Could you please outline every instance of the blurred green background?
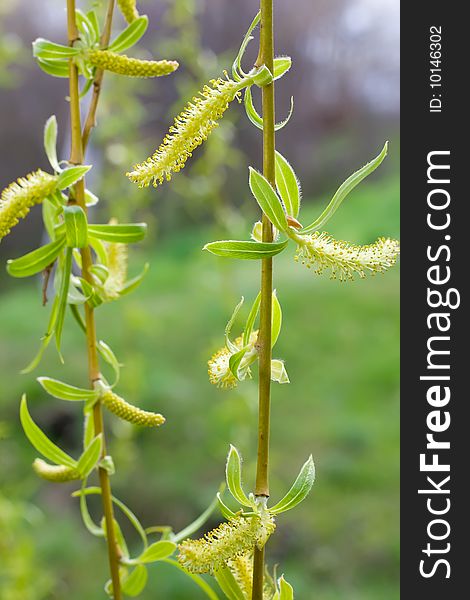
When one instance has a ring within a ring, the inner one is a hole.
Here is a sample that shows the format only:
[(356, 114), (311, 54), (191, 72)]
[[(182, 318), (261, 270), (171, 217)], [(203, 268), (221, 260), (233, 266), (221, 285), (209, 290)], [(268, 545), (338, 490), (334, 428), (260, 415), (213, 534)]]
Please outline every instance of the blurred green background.
[[(143, 159), (159, 142), (173, 116), (202, 85), (227, 67), (255, 9), (253, 1), (141, 1), (141, 12), (149, 14), (151, 27), (134, 55), (176, 58), (182, 65), (175, 77), (154, 83), (106, 77), (103, 98), (88, 161), (96, 163), (89, 181), (102, 200), (92, 219), (144, 219), (150, 224), (148, 241), (131, 251), (131, 273), (137, 273), (146, 261), (152, 265), (143, 285), (132, 295), (97, 310), (98, 336), (110, 344), (124, 365), (118, 393), (141, 407), (163, 412), (168, 423), (159, 431), (141, 431), (109, 418), (109, 448), (118, 470), (113, 478), (114, 493), (135, 511), (145, 526), (170, 524), (178, 531), (208, 506), (222, 480), (229, 442), (243, 453), (246, 485), (253, 484), (256, 447), (256, 378), (228, 392), (209, 385), (206, 360), (223, 344), (224, 325), (242, 294), (250, 305), (259, 288), (258, 264), (220, 260), (200, 250), (207, 240), (247, 236), (258, 214), (247, 189), (247, 164), (259, 166), (260, 136), (246, 121), (242, 107), (233, 106), (221, 126), (170, 185), (141, 192), (121, 175), (132, 163)], [(277, 499), (288, 489), (307, 456), (313, 452), (318, 478), (309, 499), (279, 519), (278, 530), (269, 544), (269, 561), (292, 582), (299, 600), (390, 600), (398, 598), (399, 531), (398, 324), (399, 270), (346, 285), (315, 275), (293, 262), (291, 250), (276, 259), (275, 283), (284, 313), (284, 325), (274, 355), (285, 359), (291, 385), (273, 387), (272, 458), (272, 496)], [(278, 148), (292, 161), (303, 184), (303, 223), (314, 219), (344, 178), (375, 155), (386, 138), (391, 140), (390, 155), (383, 167), (355, 191), (329, 224), (329, 232), (338, 238), (365, 244), (382, 235), (399, 237), (397, 55), (397, 7), (395, 1), (339, 0), (313, 3), (299, 0), (294, 12), (288, 2), (277, 8), (278, 52), (292, 55), (295, 69), (278, 84), (278, 114), (283, 118), (292, 94), (296, 104), (291, 124), (278, 135)], [(30, 466), (36, 454), (24, 437), (18, 418), (19, 397), (26, 391), (34, 417), (57, 443), (76, 455), (80, 452), (81, 418), (75, 406), (48, 398), (34, 380), (40, 373), (83, 387), (86, 377), (84, 339), (69, 318), (64, 341), (65, 365), (60, 365), (52, 347), (34, 376), (18, 374), (35, 352), (49, 312), (41, 306), (41, 280), (9, 280), (3, 268), (0, 274), (0, 598), (7, 600), (102, 599), (107, 570), (104, 546), (85, 531), (71, 485), (56, 486), (37, 481)], [(35, 6), (16, 0), (5, 0), (0, 9), (0, 119), (3, 153), (0, 169), (1, 186), (45, 163), (42, 148), (42, 125), (52, 112), (58, 115), (63, 158), (68, 154), (66, 84), (43, 75), (30, 59), (28, 45), (38, 35), (63, 42), (64, 14), (53, 0)], [(179, 573), (159, 564), (150, 568), (150, 582), (142, 597), (179, 600), (205, 597)], [(1, 262), (31, 249), (42, 240), (40, 215), (37, 211), (0, 245)], [(125, 526), (132, 546), (139, 543)]]

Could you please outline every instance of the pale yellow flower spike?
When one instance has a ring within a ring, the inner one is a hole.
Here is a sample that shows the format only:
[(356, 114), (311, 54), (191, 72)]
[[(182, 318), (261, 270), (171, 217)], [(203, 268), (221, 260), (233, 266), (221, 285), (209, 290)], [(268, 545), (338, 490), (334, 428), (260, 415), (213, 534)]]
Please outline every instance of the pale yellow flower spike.
[(311, 235), (296, 235), (294, 239), (297, 243), (298, 247), (295, 259), (320, 274), (329, 271), (332, 279), (353, 280), (355, 275), (364, 278), (367, 273), (382, 273), (394, 265), (398, 257), (400, 249), (398, 241), (387, 238), (380, 238), (372, 244), (363, 246), (350, 244), (343, 241), (337, 241), (325, 233), (316, 232)]
[(273, 517), (267, 514), (248, 517), (236, 516), (209, 532), (202, 538), (198, 540), (186, 540), (179, 544), (179, 551), (178, 560), (185, 569), (192, 573), (213, 573), (233, 558), (246, 554), (252, 551), (255, 546), (261, 549), (275, 529), (275, 525)]
[(136, 0), (117, 0), (118, 5), (121, 12), (127, 22), (131, 23), (139, 17), (138, 11), (136, 7)]
[[(252, 592), (253, 568), (253, 555), (250, 551), (250, 553), (234, 557), (227, 561), (227, 565), (241, 589), (246, 599), (250, 599)], [(265, 583), (263, 593), (263, 600), (272, 600), (275, 591), (270, 577), (265, 577)]]
[(128, 261), (128, 252), (127, 245), (122, 243), (109, 243), (106, 247), (108, 262), (107, 266), (109, 274), (103, 286), (103, 294), (106, 300), (113, 300), (118, 298), (122, 289), (123, 289), (126, 281)]
[(63, 483), (80, 479), (80, 474), (77, 469), (62, 465), (51, 465), (41, 459), (37, 458), (33, 463), (33, 468), (37, 475), (44, 479), (52, 482)]
[(105, 70), (130, 77), (157, 77), (169, 75), (177, 69), (180, 64), (176, 61), (160, 60), (162, 61), (142, 60), (133, 58), (106, 50), (91, 49), (88, 53), (88, 59), (91, 65), (101, 70)]
[(142, 410), (132, 405), (116, 394), (110, 389), (104, 391), (101, 397), (101, 401), (108, 410), (120, 418), (133, 424), (136, 425), (151, 427), (156, 427), (161, 425), (165, 422), (165, 418), (160, 414)]
[[(238, 383), (237, 379), (230, 370), (229, 362), (232, 355), (239, 350), (241, 350), (243, 345), (243, 337), (241, 336), (235, 340), (234, 345), (237, 349), (232, 351), (225, 346), (215, 353), (208, 362), (208, 372), (210, 383), (224, 389), (230, 389), (236, 387)], [(258, 336), (258, 331), (251, 332), (249, 343), (249, 347), (240, 364), (239, 368), (243, 369), (245, 365), (250, 363), (253, 353), (256, 352), (255, 346)]]
[(132, 171), (126, 174), (130, 180), (142, 187), (146, 187), (152, 182), (155, 187), (165, 180), (169, 181), (172, 174), (180, 171), (194, 150), (206, 140), (214, 128), (218, 126), (218, 122), (229, 105), (235, 98), (240, 90), (247, 85), (246, 81), (236, 82), (229, 79), (225, 80), (219, 78), (210, 82), (211, 86), (206, 85), (200, 93), (201, 97), (194, 97), (193, 102), (189, 102), (180, 115), (176, 118), (168, 133), (160, 146), (151, 157), (142, 163), (135, 165)]
[(16, 224), (29, 213), (31, 207), (42, 202), (46, 197), (55, 191), (57, 183), (57, 177), (49, 174), (40, 169), (21, 178), (4, 189), (0, 197), (0, 240), (7, 235)]

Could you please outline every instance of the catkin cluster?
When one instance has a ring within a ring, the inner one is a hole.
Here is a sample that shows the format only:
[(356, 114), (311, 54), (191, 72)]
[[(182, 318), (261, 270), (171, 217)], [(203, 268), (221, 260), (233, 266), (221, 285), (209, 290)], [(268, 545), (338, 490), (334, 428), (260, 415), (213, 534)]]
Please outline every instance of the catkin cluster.
[(91, 65), (101, 70), (105, 70), (130, 77), (139, 77), (143, 78), (164, 76), (170, 74), (176, 70), (179, 65), (177, 61), (160, 60), (162, 61), (142, 60), (111, 52), (113, 51), (93, 49), (88, 51), (88, 59)]
[(176, 118), (168, 133), (160, 146), (151, 157), (142, 163), (135, 165), (132, 171), (127, 173), (130, 180), (136, 183), (141, 187), (146, 187), (152, 182), (155, 187), (165, 180), (169, 181), (172, 174), (180, 171), (194, 150), (206, 140), (214, 128), (218, 127), (218, 122), (237, 94), (247, 84), (219, 78), (210, 82), (210, 86), (206, 85), (200, 93), (200, 97), (195, 97)]
[(121, 12), (127, 22), (131, 23), (139, 17), (138, 11), (136, 7), (136, 0), (117, 0), (118, 5)]
[(120, 418), (133, 424), (136, 425), (151, 427), (156, 427), (161, 425), (165, 422), (165, 418), (160, 414), (142, 410), (129, 403), (109, 389), (101, 394), (101, 402), (108, 410)]
[(63, 483), (80, 479), (80, 474), (77, 469), (63, 465), (51, 465), (43, 460), (38, 458), (33, 463), (33, 468), (37, 475), (46, 480), (58, 483)]
[(181, 565), (191, 573), (213, 573), (233, 559), (251, 552), (254, 547), (262, 548), (275, 529), (275, 524), (272, 516), (266, 514), (249, 517), (236, 516), (209, 532), (202, 538), (198, 540), (185, 540), (179, 546), (179, 552), (178, 559)]
[(57, 177), (38, 169), (38, 170), (23, 177), (12, 183), (6, 188), (2, 192), (0, 199), (0, 240), (7, 235), (14, 226), (23, 218), (28, 214), (32, 206), (41, 203), (44, 199), (55, 191), (57, 184)]
[(364, 278), (367, 273), (382, 273), (395, 264), (400, 250), (398, 241), (387, 238), (380, 238), (372, 244), (362, 246), (336, 240), (325, 233), (316, 232), (311, 235), (297, 236), (298, 247), (295, 259), (320, 274), (329, 271), (333, 279), (338, 278), (342, 281), (353, 280), (355, 275)]

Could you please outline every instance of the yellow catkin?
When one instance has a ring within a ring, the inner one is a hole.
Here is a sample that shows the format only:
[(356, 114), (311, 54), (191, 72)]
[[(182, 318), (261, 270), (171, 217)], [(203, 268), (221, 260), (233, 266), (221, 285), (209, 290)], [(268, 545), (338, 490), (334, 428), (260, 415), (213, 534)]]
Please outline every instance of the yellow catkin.
[(152, 156), (142, 163), (134, 166), (132, 171), (127, 173), (130, 180), (142, 187), (147, 187), (151, 182), (155, 186), (162, 184), (165, 179), (169, 181), (172, 174), (180, 171), (194, 150), (205, 141), (212, 131), (216, 127), (223, 114), (242, 88), (246, 86), (246, 82), (237, 83), (231, 80), (223, 80), (219, 78), (211, 81), (210, 86), (206, 85), (200, 93), (200, 97), (195, 97), (175, 119), (162, 143)]
[[(238, 383), (237, 379), (230, 370), (229, 362), (233, 354), (242, 349), (243, 345), (243, 338), (240, 336), (235, 340), (234, 345), (236, 349), (231, 350), (225, 346), (215, 353), (208, 362), (208, 372), (210, 383), (224, 389), (230, 389), (236, 387)], [(244, 366), (249, 364), (256, 350), (255, 346), (258, 336), (258, 331), (255, 331), (250, 334), (249, 347), (240, 364), (239, 369), (243, 370)], [(249, 375), (249, 368), (246, 373)]]
[(0, 198), (0, 240), (7, 235), (14, 226), (23, 218), (28, 214), (32, 206), (41, 203), (44, 199), (55, 191), (57, 184), (57, 177), (49, 174), (40, 169), (23, 177), (12, 183), (2, 191)]
[[(248, 553), (243, 555), (237, 556), (227, 561), (227, 565), (234, 577), (247, 600), (251, 600), (253, 575), (253, 553)], [(268, 573), (266, 572), (263, 594), (263, 600), (272, 600), (275, 591), (272, 580)]]
[(117, 3), (122, 14), (127, 22), (131, 23), (139, 17), (138, 11), (136, 7), (136, 0), (117, 0)]
[(160, 414), (142, 410), (130, 404), (111, 390), (107, 390), (102, 393), (101, 400), (102, 404), (111, 412), (120, 418), (133, 424), (136, 425), (151, 427), (156, 427), (161, 425), (165, 422), (165, 418)]
[(179, 551), (178, 560), (183, 567), (192, 573), (213, 573), (236, 557), (246, 554), (252, 551), (254, 547), (262, 548), (275, 528), (274, 518), (267, 514), (262, 516), (257, 515), (250, 517), (236, 516), (209, 532), (202, 538), (198, 540), (186, 540), (179, 544)]
[(113, 300), (119, 297), (121, 291), (125, 284), (127, 275), (128, 255), (127, 245), (122, 243), (109, 243), (106, 247), (108, 262), (108, 276), (103, 286), (103, 295), (105, 300)]
[(343, 241), (337, 241), (325, 233), (316, 232), (312, 235), (298, 236), (294, 239), (299, 243), (295, 259), (310, 268), (319, 275), (328, 271), (333, 279), (338, 278), (343, 281), (348, 280), (353, 280), (356, 274), (362, 279), (368, 274), (382, 273), (395, 264), (400, 250), (399, 242), (388, 238), (380, 238), (372, 244), (363, 246), (350, 244)]
[(177, 61), (160, 60), (160, 61), (142, 60), (115, 53), (107, 50), (103, 50), (93, 49), (88, 52), (88, 59), (91, 65), (99, 69), (131, 77), (139, 77), (144, 78), (165, 76), (170, 74), (178, 68), (179, 64)]
[(37, 475), (46, 480), (53, 482), (63, 483), (80, 479), (80, 474), (77, 469), (62, 465), (51, 465), (48, 463), (41, 459), (37, 458), (33, 463), (33, 468)]

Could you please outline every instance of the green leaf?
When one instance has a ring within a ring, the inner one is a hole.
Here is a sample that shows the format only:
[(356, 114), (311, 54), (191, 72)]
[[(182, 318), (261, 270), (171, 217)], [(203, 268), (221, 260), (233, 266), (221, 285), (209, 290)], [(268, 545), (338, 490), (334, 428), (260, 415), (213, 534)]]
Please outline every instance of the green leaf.
[(225, 341), (228, 349), (232, 351), (238, 350), (238, 347), (233, 344), (230, 339), (230, 334), (235, 320), (244, 302), (244, 298), (242, 295), (240, 302), (236, 306), (226, 326), (225, 331)]
[(148, 579), (148, 574), (147, 569), (144, 565), (138, 564), (122, 581), (122, 592), (128, 596), (135, 597), (141, 594), (145, 587)]
[[(237, 379), (237, 380), (241, 380), (245, 378), (240, 375), (238, 371), (241, 362), (247, 351), (250, 346), (246, 346), (241, 349), (232, 355), (229, 360), (229, 368), (232, 373)], [(245, 375), (246, 377), (246, 372)]]
[(283, 251), (287, 245), (288, 241), (276, 243), (263, 243), (252, 241), (245, 241), (225, 240), (208, 243), (204, 246), (203, 250), (207, 250), (213, 254), (218, 256), (225, 257), (248, 260), (252, 259), (256, 260), (268, 258), (276, 255)]
[(72, 498), (73, 497), (79, 496), (80, 508), (82, 519), (84, 524), (86, 528), (93, 536), (98, 537), (104, 537), (105, 535), (103, 528), (94, 523), (93, 519), (92, 519), (87, 506), (86, 494), (82, 493), (86, 486), (86, 478), (83, 482), (81, 490), (72, 494)]
[[(53, 200), (49, 197), (43, 200), (42, 205), (42, 216), (44, 225), (48, 235), (51, 240), (56, 241), (56, 225), (58, 225), (58, 218), (59, 210)], [(62, 208), (60, 208), (60, 212), (62, 212)]]
[(29, 413), (27, 405), (26, 396), (22, 396), (20, 411), (20, 419), (25, 433), (30, 442), (35, 448), (39, 452), (45, 457), (58, 465), (64, 465), (71, 468), (77, 468), (77, 462), (51, 441), (33, 421)]
[(33, 43), (33, 56), (40, 59), (67, 59), (70, 57), (75, 56), (81, 53), (81, 49), (79, 48), (62, 45), (50, 41), (43, 38), (37, 38)]
[(248, 344), (250, 339), (251, 334), (253, 330), (255, 321), (257, 317), (259, 310), (261, 298), (261, 293), (258, 294), (251, 308), (246, 322), (244, 331), (243, 336), (243, 344), (244, 346)]
[(47, 121), (45, 125), (44, 132), (44, 148), (49, 161), (55, 172), (59, 172), (61, 171), (60, 167), (58, 163), (56, 146), (57, 142), (57, 121), (55, 115), (52, 115)]
[(88, 236), (87, 231), (87, 219), (85, 213), (81, 207), (77, 205), (71, 205), (64, 207), (64, 212), (66, 232), (66, 243), (69, 248), (82, 248), (86, 247), (88, 242), (87, 240)]
[(215, 571), (214, 575), (220, 588), (229, 600), (246, 600), (245, 596), (235, 578), (231, 572), (228, 567), (223, 567)]
[(159, 541), (152, 544), (138, 557), (131, 562), (145, 563), (149, 563), (158, 561), (167, 558), (173, 554), (177, 547), (175, 543), (171, 541)]
[(99, 201), (99, 198), (93, 193), (90, 190), (86, 189), (85, 192), (85, 196), (86, 206), (89, 207), (95, 206)]
[(281, 501), (277, 503), (274, 507), (270, 508), (270, 513), (277, 514), (284, 512), (293, 508), (305, 499), (312, 487), (315, 479), (315, 468), (312, 456), (310, 455), (309, 459), (303, 465), (294, 483), (291, 488)]
[(109, 51), (118, 53), (123, 52), (137, 43), (145, 33), (148, 27), (148, 17), (144, 15), (136, 19), (123, 30), (113, 41), (108, 48)]
[(77, 464), (77, 468), (82, 478), (88, 477), (89, 475), (96, 466), (101, 456), (103, 444), (103, 437), (101, 433), (93, 439), (93, 440), (87, 447), (79, 459)]
[(42, 339), (40, 347), (36, 355), (33, 359), (21, 372), (23, 374), (29, 373), (37, 367), (40, 362), (45, 351), (48, 346), (53, 335), (55, 324), (56, 323), (59, 309), (59, 297), (56, 295), (54, 299), (48, 323), (46, 332)]
[(119, 293), (120, 296), (123, 296), (132, 292), (140, 285), (149, 269), (149, 263), (146, 263), (141, 273), (137, 276), (127, 281), (122, 288)]
[(99, 41), (100, 35), (100, 29), (98, 17), (96, 11), (97, 10), (89, 10), (86, 15), (91, 26), (92, 26), (94, 33), (94, 37), (97, 43)]
[(72, 248), (67, 247), (63, 264), (61, 267), (60, 280), (60, 290), (58, 295), (59, 301), (56, 324), (55, 325), (55, 330), (56, 346), (62, 361), (60, 347), (61, 349), (61, 338), (65, 316), (70, 278), (72, 270)]
[(227, 520), (231, 518), (235, 517), (235, 513), (228, 507), (226, 505), (222, 500), (220, 492), (218, 493), (217, 494), (217, 498), (219, 509), (221, 513)]
[(277, 151), (275, 164), (276, 174), (276, 184), (278, 192), (282, 199), (288, 215), (295, 218), (299, 215), (301, 195), (300, 185), (293, 169), (287, 160)]
[(226, 468), (226, 479), (228, 488), (235, 500), (243, 506), (252, 507), (252, 503), (248, 498), (243, 490), (241, 475), (241, 458), (237, 449), (231, 444), (227, 459)]
[(120, 369), (121, 365), (118, 360), (116, 356), (110, 346), (103, 341), (101, 339), (98, 343), (97, 348), (101, 356), (112, 368), (115, 376), (115, 380), (113, 386), (117, 384), (119, 380), (120, 376)]
[(77, 166), (70, 167), (61, 172), (60, 176), (59, 174), (58, 185), (59, 189), (62, 190), (72, 186), (78, 181), (83, 178), (86, 173), (91, 169), (91, 165), (81, 165)]
[(294, 594), (292, 586), (285, 580), (283, 574), (278, 580), (278, 585), (279, 589), (273, 597), (273, 600), (294, 600)]
[(232, 66), (232, 73), (233, 77), (236, 81), (240, 81), (242, 77), (247, 77), (247, 74), (243, 70), (241, 66), (241, 61), (246, 50), (248, 44), (254, 37), (250, 35), (254, 30), (260, 21), (261, 17), (260, 11), (259, 10), (249, 27), (243, 39), (239, 50)]
[(272, 328), (272, 337), (271, 342), (272, 348), (276, 343), (278, 338), (281, 330), (282, 322), (282, 311), (281, 306), (277, 297), (276, 291), (274, 291), (272, 295), (272, 322), (271, 320)]
[[(245, 91), (244, 98), (244, 103), (246, 112), (248, 117), (252, 124), (256, 126), (258, 129), (263, 130), (263, 120), (256, 110), (254, 106), (250, 87), (247, 87)], [(291, 95), (291, 99), (289, 112), (286, 118), (278, 123), (276, 123), (274, 127), (275, 131), (278, 131), (284, 127), (289, 121), (293, 113), (294, 105), (294, 100)]]
[(271, 380), (281, 384), (291, 383), (290, 382), (284, 363), (284, 361), (277, 359), (271, 359)]
[(171, 536), (171, 541), (178, 543), (183, 540), (189, 537), (194, 533), (200, 529), (207, 521), (217, 506), (218, 502), (216, 497), (211, 503), (205, 511), (200, 515), (191, 523), (179, 532)]
[(274, 80), (278, 80), (291, 68), (292, 62), (291, 57), (287, 56), (282, 56), (274, 58), (274, 68), (273, 70)]
[(26, 277), (37, 274), (42, 271), (53, 263), (65, 245), (65, 238), (62, 237), (57, 240), (39, 248), (19, 258), (7, 261), (7, 271), (11, 276), (19, 278)]
[(264, 176), (249, 166), (249, 185), (251, 190), (261, 209), (279, 231), (286, 231), (288, 228), (286, 217), (282, 203), (270, 184)]
[(63, 78), (69, 78), (69, 68), (68, 61), (56, 60), (52, 60), (38, 59), (38, 64), (41, 69), (42, 70), (49, 75), (56, 77)]
[(55, 398), (70, 401), (82, 401), (93, 400), (97, 398), (99, 394), (99, 392), (95, 390), (85, 389), (79, 388), (48, 377), (38, 377), (37, 380), (46, 392)]
[(99, 40), (99, 36), (95, 30), (95, 26), (94, 25), (89, 18), (89, 14), (85, 14), (80, 10), (76, 8), (75, 14), (76, 18), (77, 26), (79, 30), (81, 39), (85, 42), (87, 46), (94, 46)]
[(147, 226), (145, 223), (136, 223), (134, 224), (117, 224), (89, 225), (88, 232), (90, 236), (109, 242), (116, 243), (134, 243), (140, 241), (146, 236)]
[(301, 231), (301, 233), (310, 233), (323, 227), (335, 213), (343, 201), (356, 186), (376, 169), (383, 161), (387, 155), (388, 147), (388, 142), (386, 142), (380, 154), (370, 162), (350, 176), (337, 190), (329, 204), (319, 217), (312, 223)]

